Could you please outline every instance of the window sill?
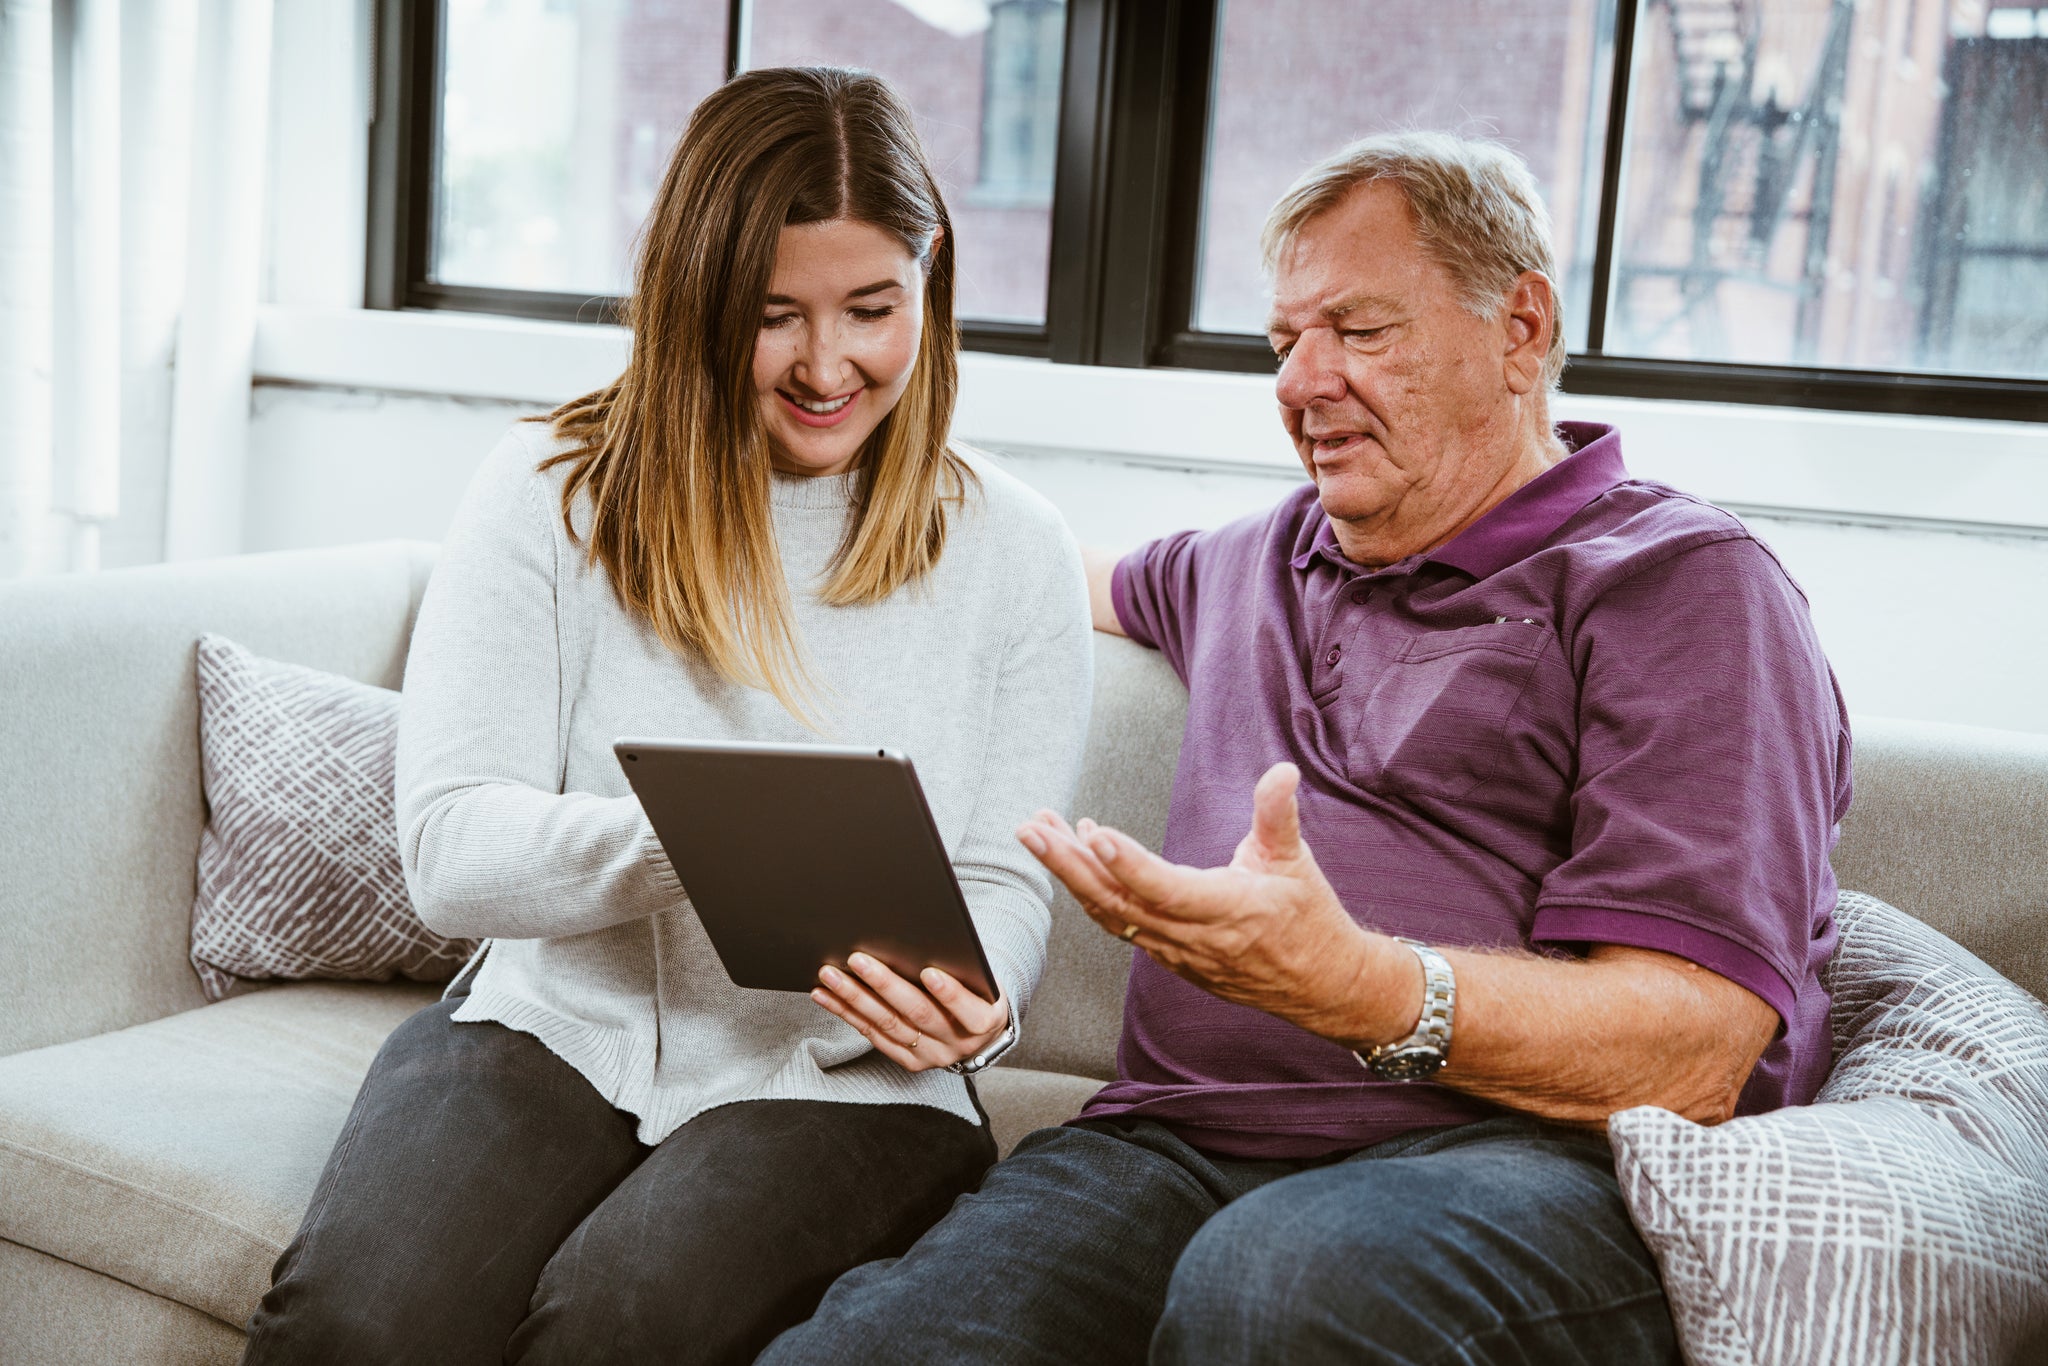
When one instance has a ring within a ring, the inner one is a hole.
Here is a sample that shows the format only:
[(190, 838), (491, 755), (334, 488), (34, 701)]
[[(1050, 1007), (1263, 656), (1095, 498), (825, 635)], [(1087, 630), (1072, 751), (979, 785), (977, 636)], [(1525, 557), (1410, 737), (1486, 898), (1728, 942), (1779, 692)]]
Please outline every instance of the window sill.
[[(1610, 422), (1623, 429), (1631, 469), (1736, 509), (2031, 535), (2048, 534), (2048, 424), (1858, 414), (1744, 405), (1565, 395), (1558, 404), (1558, 418)], [(1270, 377), (1202, 371), (1065, 366), (1031, 358), (964, 352), (955, 430), (962, 439), (994, 448), (1058, 451), (1142, 464), (1292, 476), (1300, 469), (1275, 417)], [(611, 381), (626, 361), (630, 339), (624, 329), (469, 314), (268, 307), (259, 311), (254, 356), (256, 381), (395, 391), (551, 405)]]

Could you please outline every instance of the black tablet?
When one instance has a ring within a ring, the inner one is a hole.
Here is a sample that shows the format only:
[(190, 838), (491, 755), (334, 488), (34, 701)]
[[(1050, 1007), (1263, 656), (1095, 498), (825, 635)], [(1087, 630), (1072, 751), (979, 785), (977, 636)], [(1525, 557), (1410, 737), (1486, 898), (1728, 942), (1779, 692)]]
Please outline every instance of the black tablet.
[(849, 954), (863, 950), (913, 981), (926, 965), (939, 967), (989, 1001), (998, 989), (909, 757), (889, 748), (622, 739), (613, 748), (732, 982), (742, 987), (806, 992), (818, 985), (817, 970), (828, 961), (844, 969)]

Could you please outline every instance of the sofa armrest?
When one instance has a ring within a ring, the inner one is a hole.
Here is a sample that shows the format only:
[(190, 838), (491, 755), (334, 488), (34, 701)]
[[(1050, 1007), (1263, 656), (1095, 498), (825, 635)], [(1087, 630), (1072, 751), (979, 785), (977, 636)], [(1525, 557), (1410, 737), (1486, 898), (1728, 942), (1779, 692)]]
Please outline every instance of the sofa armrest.
[(204, 1004), (187, 952), (197, 850), (205, 813), (199, 763), (194, 645), (201, 632), (219, 632), (260, 653), (395, 688), (400, 680), (410, 628), (434, 555), (429, 544), (397, 543), (255, 556), (0, 584), (0, 880), (0, 1054), (90, 1036)]

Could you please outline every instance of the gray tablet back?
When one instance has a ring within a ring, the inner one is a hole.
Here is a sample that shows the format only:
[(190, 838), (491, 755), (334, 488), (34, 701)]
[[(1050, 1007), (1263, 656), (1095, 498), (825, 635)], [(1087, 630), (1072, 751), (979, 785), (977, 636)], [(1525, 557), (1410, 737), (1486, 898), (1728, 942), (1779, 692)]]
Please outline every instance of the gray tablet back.
[(730, 978), (741, 987), (808, 992), (826, 961), (844, 967), (849, 953), (863, 950), (912, 980), (926, 965), (937, 965), (988, 1000), (996, 995), (992, 974), (910, 760), (900, 752), (878, 748), (620, 739), (613, 748)]

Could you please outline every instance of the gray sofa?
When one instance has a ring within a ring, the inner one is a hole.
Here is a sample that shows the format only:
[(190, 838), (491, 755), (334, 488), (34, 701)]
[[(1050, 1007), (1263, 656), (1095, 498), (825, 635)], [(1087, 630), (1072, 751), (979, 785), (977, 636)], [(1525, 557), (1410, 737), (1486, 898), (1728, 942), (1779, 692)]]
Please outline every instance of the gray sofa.
[[(386, 1032), (437, 991), (412, 985), (297, 984), (206, 1005), (185, 954), (202, 818), (192, 645), (202, 631), (220, 632), (263, 654), (395, 687), (433, 547), (387, 544), (0, 585), (0, 774), (0, 1263), (0, 1362), (232, 1362), (275, 1256), (292, 1233), (364, 1070)], [(1856, 803), (1836, 858), (1842, 881), (1920, 915), (2041, 997), (2048, 990), (2048, 737), (1865, 719), (1858, 726)], [(1066, 1119), (1111, 1070), (1128, 952), (1062, 903), (1045, 983), (1014, 1055), (984, 1078), (981, 1090), (1005, 1148), (1029, 1128)], [(1178, 744), (1184, 694), (1158, 656), (1098, 636), (1096, 706), (1078, 809), (1157, 844)]]

